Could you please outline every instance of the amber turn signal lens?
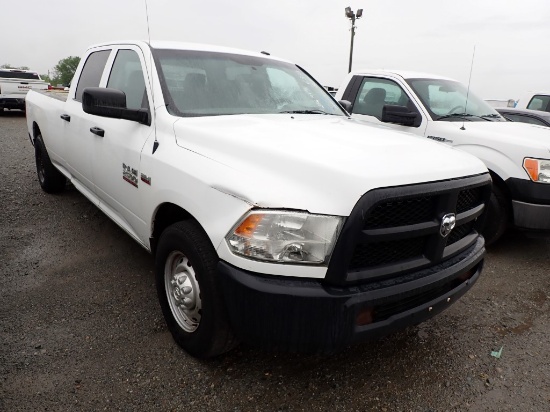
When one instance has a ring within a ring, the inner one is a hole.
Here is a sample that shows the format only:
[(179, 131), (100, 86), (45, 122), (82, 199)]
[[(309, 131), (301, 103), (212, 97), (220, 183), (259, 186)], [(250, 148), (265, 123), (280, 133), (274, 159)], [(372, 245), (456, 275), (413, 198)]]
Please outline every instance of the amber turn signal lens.
[(234, 233), (241, 236), (246, 237), (252, 237), (256, 228), (262, 220), (264, 216), (263, 214), (251, 214), (238, 226)]
[(534, 159), (528, 159), (528, 158), (524, 160), (524, 167), (530, 176), (533, 181), (538, 181), (539, 177), (539, 169), (538, 160)]

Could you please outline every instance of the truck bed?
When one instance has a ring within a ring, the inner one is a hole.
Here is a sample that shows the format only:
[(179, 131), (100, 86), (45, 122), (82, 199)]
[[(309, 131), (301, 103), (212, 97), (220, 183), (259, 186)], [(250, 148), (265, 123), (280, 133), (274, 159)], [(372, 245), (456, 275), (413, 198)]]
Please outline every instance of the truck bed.
[(67, 100), (68, 95), (68, 91), (64, 90), (58, 90), (53, 89), (49, 90), (36, 90), (36, 92), (40, 93), (47, 96), (51, 97), (64, 102)]

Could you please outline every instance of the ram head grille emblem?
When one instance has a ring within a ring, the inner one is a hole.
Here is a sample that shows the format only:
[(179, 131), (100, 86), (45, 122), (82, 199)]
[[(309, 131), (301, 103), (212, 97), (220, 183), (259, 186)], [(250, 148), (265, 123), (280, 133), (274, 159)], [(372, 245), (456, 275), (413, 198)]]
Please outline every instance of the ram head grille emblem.
[(456, 224), (456, 217), (454, 213), (449, 213), (442, 217), (440, 228), (440, 233), (443, 238), (447, 237), (451, 232), (455, 226)]

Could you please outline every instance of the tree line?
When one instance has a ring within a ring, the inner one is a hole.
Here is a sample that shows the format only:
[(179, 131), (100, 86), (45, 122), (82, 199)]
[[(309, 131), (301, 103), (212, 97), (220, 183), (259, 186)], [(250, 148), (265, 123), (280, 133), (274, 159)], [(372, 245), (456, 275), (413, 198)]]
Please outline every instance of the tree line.
[[(76, 56), (70, 56), (60, 60), (48, 74), (40, 74), (40, 78), (54, 86), (61, 85), (67, 85), (71, 82), (80, 61), (80, 57)], [(30, 70), (28, 66), (23, 66), (15, 67), (8, 63), (0, 65), (0, 68), (7, 69), (13, 69)]]

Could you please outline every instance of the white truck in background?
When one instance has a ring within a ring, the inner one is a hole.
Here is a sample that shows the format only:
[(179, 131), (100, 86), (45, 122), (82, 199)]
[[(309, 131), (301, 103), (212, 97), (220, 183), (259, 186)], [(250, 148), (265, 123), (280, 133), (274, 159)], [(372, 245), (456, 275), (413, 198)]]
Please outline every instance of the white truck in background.
[(25, 97), (29, 90), (41, 90), (48, 89), (49, 84), (41, 79), (38, 73), (29, 70), (13, 69), (0, 69), (0, 114), (6, 109), (14, 109), (25, 110)]
[(407, 131), (464, 151), (474, 155), (483, 160), (492, 175), (493, 191), (490, 202), (487, 223), (483, 233), (488, 244), (497, 240), (510, 225), (545, 236), (550, 232), (550, 132), (548, 128), (522, 123), (508, 122), (491, 107), (460, 83), (448, 78), (428, 74), (400, 71), (376, 70), (360, 70), (349, 74), (340, 87), (336, 99), (341, 100), (353, 117), (374, 124), (384, 124), (395, 130)]
[(265, 54), (203, 45), (157, 42), (102, 43), (90, 48), (82, 58), (68, 93), (30, 92), (27, 98), (27, 127), (34, 147), (39, 184), (47, 192), (62, 192), (67, 180), (155, 257), (157, 292), (166, 323), (176, 342), (196, 357), (211, 357), (230, 349), (238, 341), (294, 351), (331, 351), (420, 322), (444, 310), (472, 287), (481, 274), (485, 248), (481, 230), (490, 193), (490, 176), (482, 162), (470, 155), (381, 127), (366, 128), (347, 114), (324, 89), (299, 66)]

